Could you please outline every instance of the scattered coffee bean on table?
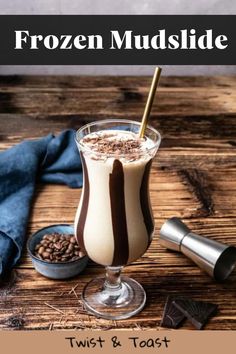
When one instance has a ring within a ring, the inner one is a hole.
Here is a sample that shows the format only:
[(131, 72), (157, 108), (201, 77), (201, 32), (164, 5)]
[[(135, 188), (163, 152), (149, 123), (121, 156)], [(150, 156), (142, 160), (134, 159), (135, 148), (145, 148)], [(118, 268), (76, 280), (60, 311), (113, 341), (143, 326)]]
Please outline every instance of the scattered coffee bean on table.
[(34, 251), (34, 255), (38, 258), (45, 261), (50, 262), (56, 262), (54, 263), (74, 261), (84, 256), (84, 254), (81, 250), (73, 234), (65, 234), (53, 233), (51, 234), (45, 234), (40, 242), (36, 246)]

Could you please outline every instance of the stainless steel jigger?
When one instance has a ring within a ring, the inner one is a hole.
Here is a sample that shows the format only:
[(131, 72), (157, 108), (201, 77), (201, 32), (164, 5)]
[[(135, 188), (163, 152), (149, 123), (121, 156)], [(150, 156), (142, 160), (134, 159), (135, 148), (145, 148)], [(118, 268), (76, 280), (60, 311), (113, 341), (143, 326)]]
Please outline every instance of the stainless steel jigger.
[(181, 252), (184, 254), (217, 281), (223, 281), (230, 275), (234, 268), (236, 263), (236, 248), (201, 236), (191, 232), (187, 226), (177, 217), (173, 217), (165, 222), (161, 228), (160, 233), (160, 244), (169, 249)]

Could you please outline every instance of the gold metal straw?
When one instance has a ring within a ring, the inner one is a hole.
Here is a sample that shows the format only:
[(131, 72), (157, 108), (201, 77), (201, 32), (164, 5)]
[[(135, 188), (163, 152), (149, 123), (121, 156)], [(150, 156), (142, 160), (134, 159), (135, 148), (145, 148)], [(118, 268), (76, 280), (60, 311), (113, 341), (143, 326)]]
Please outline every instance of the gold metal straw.
[(160, 67), (156, 67), (153, 77), (152, 82), (149, 93), (145, 108), (139, 132), (139, 137), (142, 138), (144, 137), (145, 132), (148, 120), (152, 107), (156, 91), (159, 81), (162, 69)]

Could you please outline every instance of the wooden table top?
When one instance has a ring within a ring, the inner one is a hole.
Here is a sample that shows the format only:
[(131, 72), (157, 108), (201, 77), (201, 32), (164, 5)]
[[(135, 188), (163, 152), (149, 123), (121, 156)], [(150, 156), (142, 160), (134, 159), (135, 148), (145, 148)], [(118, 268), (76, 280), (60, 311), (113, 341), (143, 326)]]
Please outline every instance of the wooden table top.
[[(236, 329), (236, 272), (224, 283), (217, 283), (181, 254), (166, 250), (158, 244), (159, 228), (168, 217), (177, 216), (182, 218), (193, 231), (213, 239), (236, 245), (236, 77), (163, 77), (149, 122), (160, 131), (163, 137), (161, 148), (154, 162), (151, 177), (150, 191), (156, 226), (155, 237), (148, 251), (143, 257), (124, 269), (125, 274), (133, 277), (143, 285), (147, 293), (147, 303), (143, 311), (135, 317), (120, 321), (109, 321), (95, 318), (84, 311), (80, 301), (80, 294), (85, 284), (93, 277), (104, 274), (104, 269), (91, 262), (84, 273), (70, 280), (62, 281), (54, 281), (37, 274), (25, 252), (20, 263), (0, 289), (0, 329), (82, 329), (86, 328), (105, 329), (111, 328), (138, 329), (160, 329), (159, 324), (167, 294), (184, 294), (193, 298), (210, 301), (219, 305), (219, 313), (207, 324), (206, 329)], [(57, 133), (67, 128), (78, 128), (87, 122), (110, 117), (122, 117), (130, 119), (141, 119), (150, 83), (150, 77), (37, 77), (15, 76), (13, 77), (0, 77), (0, 149), (4, 150), (25, 139), (37, 138), (52, 132)], [(58, 185), (37, 185), (28, 231), (28, 235), (40, 228), (52, 224), (73, 222), (81, 191)], [(192, 325), (186, 322), (182, 328), (192, 329)]]

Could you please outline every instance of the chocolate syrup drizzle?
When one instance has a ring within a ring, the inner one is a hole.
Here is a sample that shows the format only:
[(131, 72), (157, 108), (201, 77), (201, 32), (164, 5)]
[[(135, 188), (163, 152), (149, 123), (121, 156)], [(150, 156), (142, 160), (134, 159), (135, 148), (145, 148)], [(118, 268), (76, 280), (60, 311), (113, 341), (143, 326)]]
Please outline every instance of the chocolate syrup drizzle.
[(87, 166), (82, 152), (80, 152), (83, 169), (83, 175), (84, 179), (83, 184), (83, 198), (79, 219), (77, 225), (76, 236), (79, 244), (82, 251), (86, 254), (86, 252), (84, 244), (84, 229), (87, 216), (89, 199), (90, 190), (88, 174)]
[(114, 253), (113, 257), (112, 266), (119, 266), (127, 264), (129, 256), (129, 252), (128, 235), (126, 215), (125, 204), (124, 179), (124, 175), (123, 166), (121, 162), (116, 159), (113, 164), (113, 169), (109, 179), (109, 187), (110, 195), (111, 211), (113, 232), (114, 242)]
[(152, 163), (152, 159), (150, 160), (149, 160), (145, 167), (140, 190), (140, 199), (141, 207), (143, 215), (144, 222), (145, 224), (149, 239), (148, 245), (149, 245), (152, 239), (152, 235), (154, 230), (154, 226), (152, 214), (150, 206), (149, 197), (149, 179), (150, 171)]

